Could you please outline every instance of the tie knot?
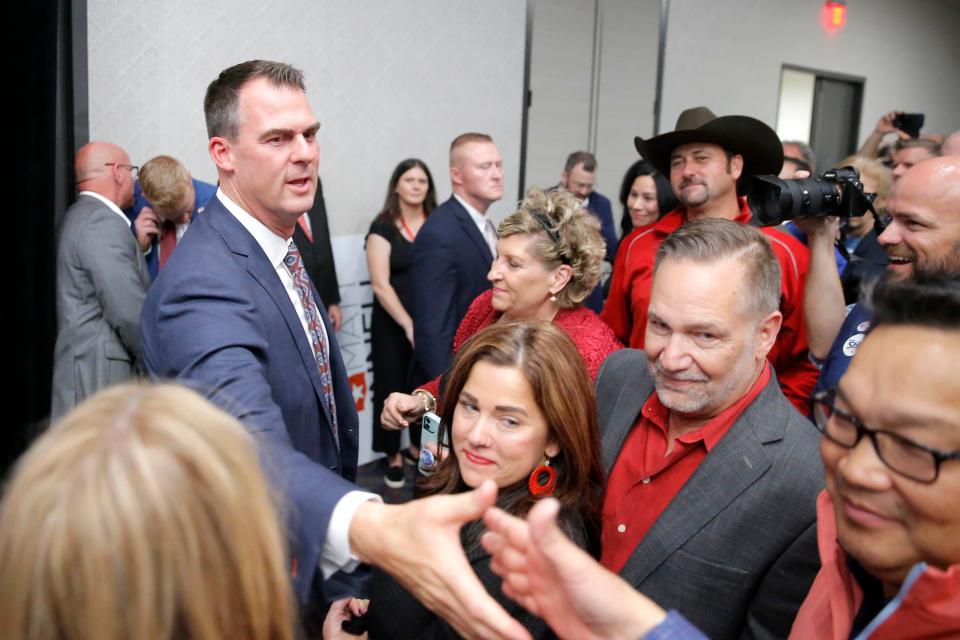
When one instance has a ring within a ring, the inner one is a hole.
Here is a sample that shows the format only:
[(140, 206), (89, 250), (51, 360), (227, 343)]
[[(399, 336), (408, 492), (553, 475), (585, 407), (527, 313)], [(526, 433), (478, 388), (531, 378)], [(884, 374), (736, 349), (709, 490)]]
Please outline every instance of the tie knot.
[(287, 253), (283, 260), (286, 267), (292, 272), (294, 272), (300, 269), (301, 259), (300, 253), (294, 242), (291, 240), (289, 244)]

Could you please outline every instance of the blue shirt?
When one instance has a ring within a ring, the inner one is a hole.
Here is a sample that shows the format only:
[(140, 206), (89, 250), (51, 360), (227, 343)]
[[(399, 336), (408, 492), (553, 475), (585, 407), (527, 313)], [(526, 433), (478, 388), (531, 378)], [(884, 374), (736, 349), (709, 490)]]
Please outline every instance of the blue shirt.
[(840, 379), (846, 371), (854, 354), (870, 329), (871, 325), (872, 315), (863, 303), (859, 303), (847, 306), (847, 315), (823, 363), (814, 393), (836, 388)]

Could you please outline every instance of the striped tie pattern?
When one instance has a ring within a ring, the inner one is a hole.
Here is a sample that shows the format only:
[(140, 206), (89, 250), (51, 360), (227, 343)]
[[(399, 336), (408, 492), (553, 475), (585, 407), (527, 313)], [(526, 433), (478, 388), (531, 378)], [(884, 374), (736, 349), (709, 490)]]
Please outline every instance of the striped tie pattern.
[(288, 247), (288, 251), (283, 261), (285, 266), (293, 278), (295, 287), (302, 304), (311, 340), (311, 344), (321, 379), (323, 394), (332, 419), (332, 428), (335, 441), (339, 444), (338, 435), (337, 415), (332, 383), (332, 377), (329, 364), (329, 347), (321, 323), (321, 316), (312, 294), (310, 282), (302, 261), (301, 254), (291, 239)]

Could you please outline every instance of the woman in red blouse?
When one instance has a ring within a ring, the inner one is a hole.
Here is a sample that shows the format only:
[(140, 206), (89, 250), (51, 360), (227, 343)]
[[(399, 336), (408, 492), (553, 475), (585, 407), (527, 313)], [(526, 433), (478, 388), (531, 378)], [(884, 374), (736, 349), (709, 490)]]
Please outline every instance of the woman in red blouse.
[[(494, 322), (538, 320), (551, 322), (569, 334), (583, 359), (592, 381), (606, 356), (622, 347), (610, 328), (595, 314), (581, 304), (599, 281), (605, 250), (597, 219), (584, 210), (576, 197), (563, 190), (547, 192), (535, 188), (530, 190), (515, 212), (502, 221), (499, 227), (498, 253), (488, 275), (492, 288), (478, 296), (471, 304), (455, 335), (454, 353), (473, 335)], [(415, 390), (413, 394), (393, 393), (386, 399), (380, 423), (387, 428), (402, 429), (436, 407), (440, 384), (440, 376)]]

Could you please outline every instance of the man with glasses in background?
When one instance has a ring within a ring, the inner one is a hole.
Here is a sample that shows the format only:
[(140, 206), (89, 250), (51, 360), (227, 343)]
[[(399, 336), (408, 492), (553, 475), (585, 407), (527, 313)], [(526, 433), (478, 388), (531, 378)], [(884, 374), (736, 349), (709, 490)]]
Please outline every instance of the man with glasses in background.
[(54, 419), (64, 414), (86, 397), (105, 387), (132, 377), (139, 368), (141, 349), (139, 337), (139, 314), (150, 281), (146, 266), (123, 209), (133, 204), (134, 183), (138, 170), (124, 150), (115, 144), (95, 141), (82, 146), (75, 157), (76, 180), (79, 192), (77, 200), (66, 212), (57, 233), (56, 292), (58, 331), (55, 347), (51, 414)]

